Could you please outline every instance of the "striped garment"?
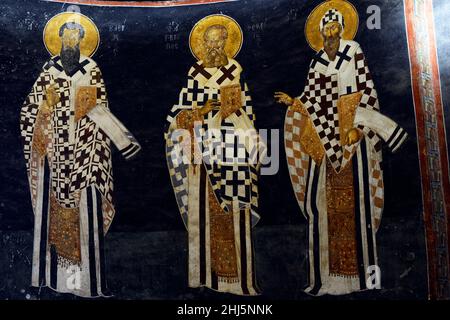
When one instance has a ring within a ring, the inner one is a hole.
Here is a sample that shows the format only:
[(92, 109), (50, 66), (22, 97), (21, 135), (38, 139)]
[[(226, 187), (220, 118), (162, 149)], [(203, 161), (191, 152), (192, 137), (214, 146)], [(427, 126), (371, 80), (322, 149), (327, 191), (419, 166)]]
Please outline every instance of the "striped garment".
[[(243, 295), (255, 295), (259, 293), (255, 278), (254, 257), (252, 241), (252, 227), (259, 221), (258, 208), (258, 160), (251, 162), (264, 147), (260, 141), (254, 127), (254, 116), (248, 88), (241, 76), (242, 67), (232, 58), (227, 65), (220, 68), (204, 68), (201, 60), (190, 69), (187, 85), (181, 90), (178, 103), (171, 110), (167, 118), (168, 124), (165, 136), (166, 142), (166, 156), (171, 180), (180, 213), (188, 231), (189, 243), (189, 287), (205, 286), (217, 291)], [(241, 108), (225, 119), (221, 119), (221, 113), (216, 109), (204, 117), (198, 117), (197, 111), (209, 99), (221, 99), (225, 86), (239, 85)], [(199, 151), (199, 157), (187, 157), (183, 150), (182, 140), (173, 136), (177, 129), (188, 129), (191, 134), (187, 149), (191, 148), (191, 142)], [(189, 119), (196, 118), (190, 125), (182, 125), (181, 117)], [(247, 145), (238, 132), (246, 132), (250, 141)], [(210, 130), (214, 130), (221, 138), (213, 137)]]
[[(103, 245), (103, 236), (108, 231), (115, 213), (113, 198), (113, 182), (110, 144), (111, 140), (127, 159), (132, 157), (141, 149), (138, 142), (109, 110), (104, 82), (99, 68), (92, 59), (82, 56), (76, 69), (68, 75), (64, 70), (59, 56), (54, 56), (47, 62), (21, 109), (20, 125), (35, 220), (32, 274), (32, 285), (38, 287), (47, 286), (59, 292), (64, 292), (86, 297), (95, 297), (105, 295), (106, 284), (104, 270)], [(51, 86), (60, 99), (54, 106), (48, 106), (46, 102)]]
[[(397, 151), (407, 138), (407, 133), (393, 121), (380, 113), (377, 93), (363, 53), (358, 43), (342, 40), (335, 61), (330, 61), (323, 49), (316, 54), (311, 64), (304, 91), (298, 98), (302, 105), (300, 110), (293, 106), (289, 107), (285, 119), (285, 147), (291, 182), (301, 211), (308, 222), (308, 264), (308, 284), (305, 291), (312, 295), (321, 295), (328, 294), (339, 295), (367, 289), (366, 279), (372, 274), (368, 272), (377, 265), (376, 242), (376, 233), (382, 214), (384, 202), (384, 193), (381, 146), (383, 140), (393, 152)], [(346, 133), (353, 128), (359, 132), (359, 140), (350, 146), (345, 144)]]

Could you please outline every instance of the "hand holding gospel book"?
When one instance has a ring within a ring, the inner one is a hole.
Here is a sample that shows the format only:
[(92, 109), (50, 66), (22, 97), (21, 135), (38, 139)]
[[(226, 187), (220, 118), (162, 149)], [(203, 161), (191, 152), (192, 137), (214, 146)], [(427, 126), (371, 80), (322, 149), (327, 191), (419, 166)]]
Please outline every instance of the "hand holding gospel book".
[(220, 108), (222, 116), (222, 119), (226, 119), (229, 116), (234, 113), (242, 107), (241, 90), (241, 84), (234, 84), (227, 86), (221, 87), (221, 103)]

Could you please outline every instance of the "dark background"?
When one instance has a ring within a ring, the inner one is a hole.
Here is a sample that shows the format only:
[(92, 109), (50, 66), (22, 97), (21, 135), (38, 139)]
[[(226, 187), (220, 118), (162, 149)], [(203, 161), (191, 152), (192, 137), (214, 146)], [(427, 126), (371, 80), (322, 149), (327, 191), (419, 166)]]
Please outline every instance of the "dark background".
[[(280, 0), (242, 0), (236, 2), (195, 6), (159, 8), (124, 8), (80, 6), (82, 12), (95, 22), (101, 34), (101, 45), (93, 58), (102, 69), (112, 111), (138, 139), (143, 148), (139, 156), (131, 161), (125, 161), (117, 151), (113, 156), (115, 187), (116, 217), (106, 238), (108, 278), (110, 286), (117, 298), (160, 299), (224, 299), (232, 296), (203, 289), (187, 289), (187, 248), (186, 234), (176, 204), (165, 163), (163, 133), (167, 112), (178, 99), (179, 90), (185, 84), (188, 70), (194, 61), (188, 46), (189, 32), (196, 21), (209, 14), (224, 13), (237, 20), (244, 32), (244, 44), (237, 59), (243, 67), (253, 98), (258, 128), (283, 129), (285, 109), (273, 102), (273, 91), (282, 90), (294, 96), (301, 93), (313, 52), (306, 42), (303, 31), (307, 16), (320, 1)], [(402, 0), (386, 0), (370, 1), (352, 1), (359, 12), (360, 26), (355, 39), (360, 43), (368, 61), (378, 93), (382, 112), (396, 121), (410, 133), (410, 139), (398, 154), (392, 155), (386, 148), (383, 158), (386, 200), (382, 223), (377, 235), (379, 263), (382, 273), (382, 290), (352, 294), (342, 298), (357, 299), (425, 299), (427, 295), (425, 244), (422, 217), (422, 204), (414, 112), (411, 91), (408, 54)], [(42, 31), (47, 21), (56, 14), (66, 10), (67, 5), (39, 1), (3, 0), (0, 5), (0, 121), (2, 151), (0, 160), (0, 299), (71, 299), (75, 297), (30, 288), (33, 216), (19, 130), (19, 109), (49, 55), (42, 42)], [(300, 213), (291, 187), (280, 133), (280, 167), (277, 175), (260, 177), (260, 211), (262, 218), (255, 230), (256, 270), (264, 298), (279, 299), (310, 299), (301, 289), (305, 284), (305, 222)], [(367, 7), (373, 3), (381, 7), (381, 30), (370, 30), (366, 28)], [(438, 36), (440, 60), (448, 58), (448, 38)], [(439, 34), (449, 28), (437, 24)], [(447, 62), (442, 72), (450, 72)], [(448, 92), (443, 94), (446, 103), (449, 98)], [(444, 84), (448, 90), (448, 77)]]

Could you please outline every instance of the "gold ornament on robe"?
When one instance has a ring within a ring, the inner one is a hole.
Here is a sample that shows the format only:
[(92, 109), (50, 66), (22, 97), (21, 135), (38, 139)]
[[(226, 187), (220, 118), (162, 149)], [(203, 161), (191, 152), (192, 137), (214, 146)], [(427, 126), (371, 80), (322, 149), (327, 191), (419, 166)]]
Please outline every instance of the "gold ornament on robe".
[(329, 271), (332, 276), (355, 277), (358, 275), (358, 269), (356, 247), (355, 202), (355, 196), (353, 182), (353, 170), (352, 165), (346, 166), (340, 173), (336, 173), (330, 162), (326, 159), (326, 190), (327, 208), (328, 230), (329, 262)]
[[(356, 110), (359, 104), (361, 97), (361, 92), (356, 93), (342, 96), (338, 99), (337, 105), (339, 117), (339, 126), (341, 134), (341, 145), (344, 146), (347, 135), (350, 135), (352, 139), (356, 144), (364, 135), (358, 129), (353, 127)], [(291, 106), (291, 109), (302, 114), (304, 118), (302, 126), (303, 130), (300, 139), (300, 143), (303, 150), (308, 155), (318, 164), (320, 164), (325, 154), (325, 150), (308, 114), (301, 103), (296, 100), (296, 103)]]
[(295, 112), (298, 112), (302, 114), (301, 123), (300, 127), (302, 128), (300, 139), (300, 144), (303, 152), (307, 154), (313, 159), (316, 164), (320, 164), (325, 154), (325, 151), (318, 135), (309, 116), (309, 115), (304, 106), (298, 99), (294, 99), (293, 103), (289, 108)]
[(81, 255), (80, 224), (79, 207), (73, 208), (64, 208), (57, 201), (53, 192), (51, 191), (50, 203), (49, 244), (55, 248), (58, 257), (58, 261), (61, 265), (70, 264), (74, 264), (81, 265)]
[(359, 19), (357, 11), (353, 5), (349, 2), (344, 0), (330, 0), (322, 3), (313, 9), (313, 10), (308, 17), (305, 26), (305, 36), (309, 45), (313, 50), (318, 51), (323, 47), (323, 39), (320, 32), (320, 21), (328, 10), (332, 9), (336, 9), (343, 15), (345, 24), (344, 30), (342, 35), (342, 39), (347, 40), (353, 40), (357, 32), (359, 23)]
[(237, 252), (236, 251), (234, 228), (233, 215), (224, 211), (221, 206), (214, 193), (211, 183), (209, 182), (208, 194), (209, 204), (211, 232), (211, 268), (220, 279), (222, 281), (230, 283), (238, 282)]
[(66, 23), (75, 23), (81, 25), (85, 32), (84, 36), (81, 40), (80, 45), (80, 51), (82, 55), (90, 57), (95, 53), (99, 45), (100, 39), (99, 32), (95, 24), (91, 19), (80, 13), (74, 12), (63, 12), (52, 17), (47, 23), (43, 32), (43, 41), (47, 50), (52, 56), (57, 55), (61, 52), (62, 42), (59, 33), (60, 27)]
[(205, 55), (204, 40), (204, 33), (211, 25), (223, 25), (227, 30), (228, 36), (225, 47), (224, 49), (228, 58), (234, 58), (239, 52), (242, 46), (243, 40), (243, 33), (239, 24), (232, 18), (228, 16), (220, 14), (213, 14), (215, 15), (210, 15), (203, 18), (196, 23), (191, 31), (189, 39), (189, 44), (191, 52), (197, 60), (203, 60)]
[(308, 117), (305, 122), (305, 126), (302, 134), (300, 139), (300, 143), (302, 148), (305, 152), (307, 154), (313, 159), (316, 164), (320, 164), (325, 154), (325, 150), (324, 149), (321, 141), (314, 127), (310, 118)]

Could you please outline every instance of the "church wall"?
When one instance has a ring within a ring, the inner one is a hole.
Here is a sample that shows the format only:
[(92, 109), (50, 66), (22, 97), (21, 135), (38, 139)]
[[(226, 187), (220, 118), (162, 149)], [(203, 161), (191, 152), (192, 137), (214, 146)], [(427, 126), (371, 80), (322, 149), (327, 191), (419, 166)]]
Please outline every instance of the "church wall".
[[(299, 211), (288, 175), (282, 138), (285, 109), (274, 102), (273, 91), (284, 91), (292, 95), (299, 95), (303, 88), (310, 61), (314, 53), (306, 41), (303, 30), (308, 14), (320, 1), (282, 0), (243, 0), (234, 2), (182, 7), (142, 8), (80, 6), (82, 13), (92, 18), (100, 30), (101, 42), (94, 58), (102, 70), (111, 109), (142, 144), (141, 154), (130, 164), (114, 151), (115, 196), (117, 215), (106, 238), (108, 280), (117, 298), (156, 299), (227, 299), (210, 291), (187, 289), (187, 237), (172, 191), (166, 165), (163, 134), (167, 112), (178, 99), (179, 90), (185, 83), (188, 70), (195, 60), (190, 53), (188, 43), (189, 32), (196, 21), (211, 13), (222, 13), (237, 19), (244, 33), (244, 44), (237, 58), (242, 66), (253, 97), (257, 128), (280, 129), (278, 174), (260, 177), (260, 213), (262, 218), (255, 230), (255, 248), (258, 280), (264, 293), (259, 299), (312, 299), (302, 291), (305, 281), (306, 222)], [(382, 274), (382, 290), (369, 291), (341, 297), (351, 299), (426, 299), (428, 294), (426, 249), (423, 216), (422, 194), (415, 119), (403, 2), (398, 0), (354, 1), (360, 17), (358, 33), (355, 38), (364, 50), (378, 93), (382, 112), (400, 124), (411, 137), (398, 154), (392, 154), (384, 148), (385, 207), (381, 226), (377, 234), (379, 264)], [(4, 150), (0, 158), (0, 273), (7, 276), (0, 279), (0, 299), (74, 299), (70, 296), (30, 289), (33, 216), (19, 130), (19, 109), (48, 56), (42, 41), (42, 31), (48, 19), (66, 9), (67, 5), (43, 1), (5, 0), (0, 5), (0, 118)], [(450, 101), (448, 25), (436, 22), (436, 28), (444, 110), (448, 111)], [(366, 7), (376, 4), (381, 10), (381, 29), (368, 30)], [(444, 19), (441, 7), (435, 3), (436, 21)], [(450, 124), (446, 115), (447, 131)]]

